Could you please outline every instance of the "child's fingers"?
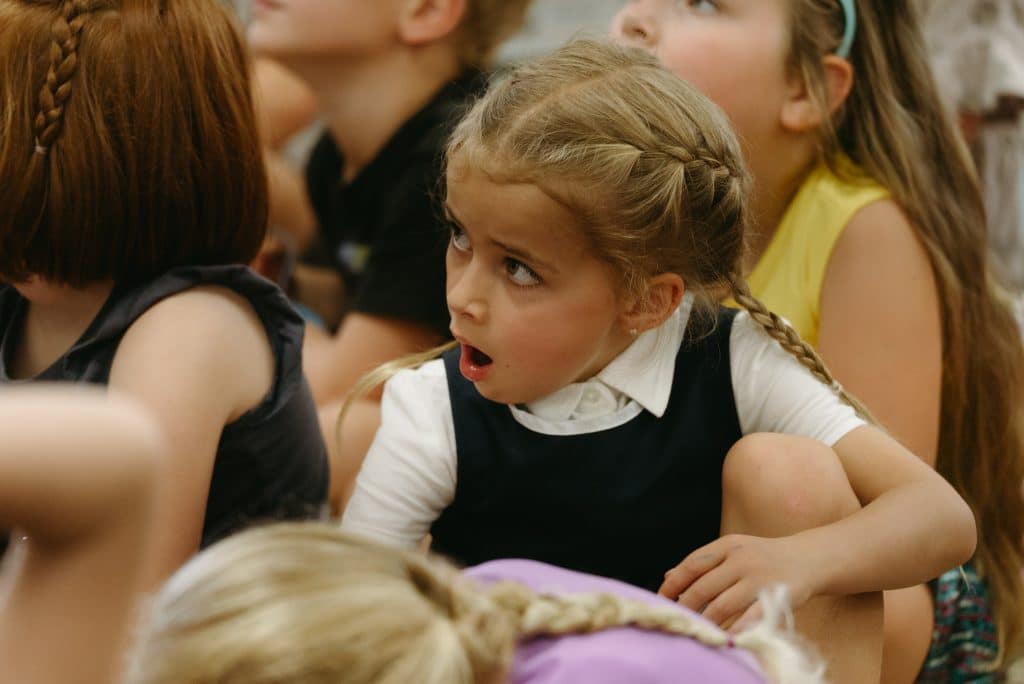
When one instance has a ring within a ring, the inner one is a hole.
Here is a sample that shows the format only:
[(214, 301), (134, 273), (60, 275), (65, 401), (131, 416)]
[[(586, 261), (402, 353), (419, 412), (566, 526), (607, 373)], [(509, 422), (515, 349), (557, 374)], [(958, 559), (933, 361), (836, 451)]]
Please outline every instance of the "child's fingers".
[(719, 598), (742, 578), (734, 572), (729, 570), (726, 565), (719, 565), (705, 573), (693, 581), (678, 598), (678, 602), (682, 605), (697, 612), (706, 612), (708, 606)]
[(749, 608), (752, 599), (748, 585), (742, 581), (737, 581), (720, 593), (706, 605), (702, 613), (705, 618), (724, 628)]
[(674, 568), (666, 572), (664, 581), (659, 590), (660, 594), (675, 601), (695, 581), (700, 577), (723, 562), (725, 558), (725, 553), (718, 551), (716, 544), (712, 543), (693, 552)]
[(763, 619), (764, 614), (762, 606), (759, 600), (748, 607), (741, 617), (729, 628), (729, 632), (733, 634), (737, 634), (752, 628)]

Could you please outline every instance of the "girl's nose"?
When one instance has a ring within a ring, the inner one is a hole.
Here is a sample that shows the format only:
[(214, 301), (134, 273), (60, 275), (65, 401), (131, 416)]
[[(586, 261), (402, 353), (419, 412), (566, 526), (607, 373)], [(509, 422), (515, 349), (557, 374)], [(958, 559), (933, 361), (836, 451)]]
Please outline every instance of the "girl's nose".
[(623, 7), (613, 20), (611, 34), (615, 41), (628, 46), (646, 49), (651, 49), (656, 41), (656, 24), (650, 0), (633, 0)]
[(486, 318), (488, 308), (486, 301), (485, 284), (483, 274), (479, 273), (480, 269), (471, 263), (460, 268), (453, 269), (449, 267), (447, 294), (447, 303), (452, 318), (468, 319), (478, 323), (483, 322)]

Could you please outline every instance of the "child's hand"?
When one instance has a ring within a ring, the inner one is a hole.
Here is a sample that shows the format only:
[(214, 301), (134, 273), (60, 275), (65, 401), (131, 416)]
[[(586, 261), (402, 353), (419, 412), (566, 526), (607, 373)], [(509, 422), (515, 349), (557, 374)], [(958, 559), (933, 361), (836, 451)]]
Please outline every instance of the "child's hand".
[(813, 578), (814, 564), (804, 551), (796, 548), (795, 540), (790, 537), (772, 539), (738, 535), (728, 535), (694, 551), (677, 566), (667, 572), (659, 593), (703, 615), (719, 625), (739, 632), (762, 616), (757, 601), (759, 592), (774, 585), (785, 584), (788, 588), (792, 608), (798, 607), (815, 595)]

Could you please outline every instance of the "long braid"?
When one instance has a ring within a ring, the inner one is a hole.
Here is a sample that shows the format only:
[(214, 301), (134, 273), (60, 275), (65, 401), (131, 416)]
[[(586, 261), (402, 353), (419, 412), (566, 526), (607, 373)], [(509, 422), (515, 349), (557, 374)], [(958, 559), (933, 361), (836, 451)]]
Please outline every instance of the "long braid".
[(855, 397), (847, 392), (832, 374), (814, 348), (800, 337), (798, 332), (781, 317), (767, 308), (763, 303), (753, 296), (745, 280), (739, 276), (734, 274), (729, 277), (733, 297), (768, 334), (826, 385), (830, 386), (843, 401), (855, 409), (864, 419), (873, 424), (878, 424), (869, 410)]
[(777, 684), (821, 684), (824, 668), (780, 631), (780, 622), (785, 622), (789, 616), (784, 587), (762, 594), (761, 601), (765, 617), (756, 627), (733, 636), (707, 621), (674, 607), (652, 605), (606, 593), (556, 594), (538, 594), (523, 585), (508, 582), (495, 585), (488, 590), (489, 597), (500, 609), (518, 618), (518, 638), (523, 639), (539, 636), (593, 633), (619, 627), (631, 627), (691, 638), (707, 646), (720, 649), (743, 648), (755, 655), (770, 679)]
[(708, 645), (723, 648), (729, 646), (732, 640), (727, 633), (707, 622), (695, 619), (689, 614), (674, 608), (653, 606), (636, 601), (630, 601), (607, 593), (557, 594), (536, 594), (525, 587), (515, 583), (503, 583), (493, 587), (489, 593), (498, 605), (518, 615), (520, 637), (527, 638), (542, 635), (555, 635), (598, 632), (614, 627), (631, 626), (654, 631), (662, 631), (696, 639)]
[(52, 25), (53, 39), (50, 47), (51, 61), (44, 84), (39, 93), (39, 111), (34, 122), (37, 154), (45, 154), (57, 139), (59, 135), (66, 106), (72, 91), (72, 80), (77, 70), (79, 41), (86, 17), (92, 8), (90, 0), (62, 0), (60, 10)]

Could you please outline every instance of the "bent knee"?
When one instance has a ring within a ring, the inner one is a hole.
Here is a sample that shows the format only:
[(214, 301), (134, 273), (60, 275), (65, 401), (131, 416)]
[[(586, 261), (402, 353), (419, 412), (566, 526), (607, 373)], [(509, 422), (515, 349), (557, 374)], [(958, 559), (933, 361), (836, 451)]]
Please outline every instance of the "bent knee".
[[(833, 522), (854, 513), (859, 506), (839, 459), (832, 449), (812, 439), (779, 434), (753, 434), (745, 437), (735, 444), (727, 454), (723, 468), (723, 514), (730, 510), (746, 521), (760, 520), (777, 534), (784, 534)], [(762, 534), (773, 533), (765, 529)], [(754, 534), (758, 530), (746, 530)]]

